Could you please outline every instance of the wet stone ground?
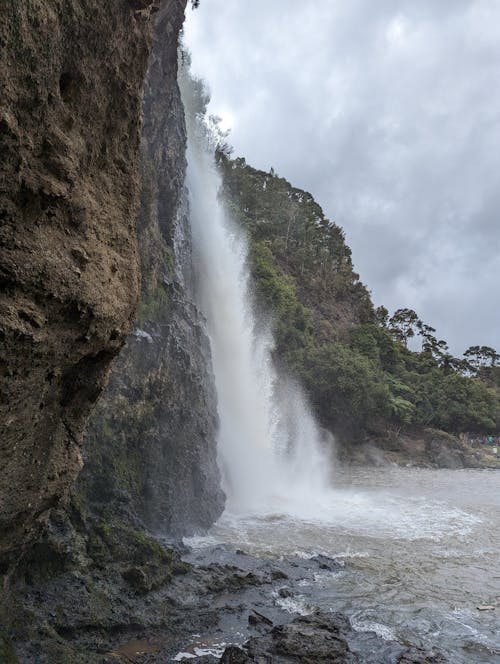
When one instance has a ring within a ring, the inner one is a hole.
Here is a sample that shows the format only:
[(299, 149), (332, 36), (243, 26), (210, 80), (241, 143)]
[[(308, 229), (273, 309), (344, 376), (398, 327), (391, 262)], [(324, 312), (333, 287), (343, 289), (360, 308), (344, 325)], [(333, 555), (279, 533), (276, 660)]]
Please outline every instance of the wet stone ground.
[[(76, 631), (71, 635), (90, 650), (100, 649), (103, 662), (111, 663), (162, 664), (173, 661), (240, 663), (335, 662), (397, 663), (444, 662), (445, 658), (437, 653), (426, 653), (409, 645), (383, 639), (373, 632), (358, 632), (351, 628), (348, 618), (337, 612), (317, 611), (304, 600), (301, 590), (304, 585), (313, 584), (319, 575), (349, 573), (343, 562), (322, 555), (307, 559), (295, 555), (276, 559), (264, 559), (221, 545), (200, 551), (184, 551), (183, 559), (193, 565), (191, 571), (174, 577), (167, 590), (159, 590), (135, 601), (135, 616), (127, 626), (123, 625), (115, 632), (102, 630), (84, 635)], [(164, 617), (155, 622), (160, 606)], [(105, 643), (110, 645), (104, 653)]]

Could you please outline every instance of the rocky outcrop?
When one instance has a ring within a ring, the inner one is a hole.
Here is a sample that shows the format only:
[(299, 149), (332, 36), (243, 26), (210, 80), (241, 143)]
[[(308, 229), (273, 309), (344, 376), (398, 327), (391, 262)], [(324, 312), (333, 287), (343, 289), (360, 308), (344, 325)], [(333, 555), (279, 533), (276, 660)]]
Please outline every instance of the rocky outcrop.
[(136, 306), (139, 280), (136, 227), (139, 186), (139, 151), (143, 81), (150, 48), (150, 15), (156, 8), (153, 2), (78, 0), (3, 3), (0, 13), (1, 74), (0, 113), (0, 283), (0, 404), (2, 472), (0, 478), (0, 554), (10, 553), (31, 538), (52, 507), (62, 501), (81, 467), (80, 443), (85, 422), (106, 381), (109, 366), (129, 333)]
[(339, 457), (343, 463), (356, 465), (381, 466), (393, 465), (453, 469), (476, 468), (500, 468), (500, 462), (494, 447), (478, 443), (474, 445), (468, 442), (466, 436), (456, 436), (441, 430), (430, 428), (424, 428), (411, 431), (401, 432), (396, 430), (383, 432), (379, 435), (369, 438), (361, 444), (345, 446), (340, 450)]
[(156, 23), (153, 53), (145, 86), (142, 149), (142, 194), (138, 227), (142, 283), (136, 327), (113, 370), (108, 387), (93, 416), (85, 442), (86, 463), (78, 489), (94, 514), (109, 520), (117, 516), (159, 532), (175, 536), (209, 527), (221, 513), (224, 502), (216, 459), (216, 404), (213, 378), (209, 369), (209, 344), (198, 312), (184, 288), (176, 265), (184, 261), (189, 249), (186, 193), (184, 189), (186, 135), (183, 109), (177, 82), (177, 39), (184, 15), (184, 2), (160, 10)]
[(368, 642), (357, 648), (358, 652), (351, 650), (349, 641), (355, 641), (357, 636), (352, 628), (349, 620), (343, 613), (331, 612), (297, 617), (290, 623), (273, 627), (266, 635), (253, 637), (242, 647), (230, 646), (225, 650), (221, 659), (221, 664), (245, 664), (269, 662), (276, 664), (361, 664), (365, 662), (393, 662), (397, 664), (443, 664), (446, 660), (440, 655), (433, 655), (415, 647), (403, 647), (395, 642), (385, 642), (373, 634), (369, 634)]
[(222, 658), (223, 664), (246, 664), (251, 662), (270, 661), (280, 664), (285, 664), (291, 662), (307, 662), (318, 664), (322, 662), (330, 664), (337, 662), (359, 662), (358, 658), (351, 653), (344, 634), (349, 631), (350, 627), (348, 620), (341, 614), (332, 613), (326, 616), (308, 616), (300, 617), (290, 624), (275, 626), (266, 637), (255, 637), (247, 642), (245, 650), (233, 646), (227, 648)]
[[(335, 560), (320, 555), (308, 560), (298, 557), (262, 558), (220, 547), (192, 552), (185, 561), (176, 552), (164, 550), (158, 543), (118, 521), (113, 527), (101, 525), (92, 546), (94, 558), (99, 564), (75, 571), (67, 570), (49, 578), (40, 577), (36, 566), (30, 569), (31, 583), (18, 583), (10, 614), (10, 653), (17, 653), (18, 659), (6, 659), (8, 663), (72, 664), (137, 663), (162, 664), (180, 659), (179, 653), (195, 658), (195, 662), (237, 664), (272, 662), (278, 664), (334, 662), (368, 664), (437, 664), (446, 660), (437, 653), (425, 652), (408, 644), (384, 639), (375, 633), (355, 631), (348, 617), (336, 611), (320, 612), (307, 604), (308, 616), (291, 615), (282, 600), (301, 596), (305, 586), (316, 588), (318, 575), (341, 569), (352, 574)], [(0, 655), (3, 633), (0, 628)], [(224, 646), (235, 641), (241, 645)]]

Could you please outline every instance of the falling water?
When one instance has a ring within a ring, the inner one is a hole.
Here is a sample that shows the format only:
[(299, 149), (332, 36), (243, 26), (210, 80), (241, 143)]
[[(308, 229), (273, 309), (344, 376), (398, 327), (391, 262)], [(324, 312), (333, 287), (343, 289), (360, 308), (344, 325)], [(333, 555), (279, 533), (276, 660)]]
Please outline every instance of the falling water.
[(257, 320), (252, 295), (252, 286), (247, 263), (247, 244), (245, 234), (230, 217), (219, 196), (221, 177), (216, 168), (214, 146), (202, 116), (196, 113), (196, 97), (193, 93), (193, 81), (181, 71), (180, 81), (187, 123), (187, 185), (189, 192), (190, 218), (195, 298), (205, 317), (210, 340), (220, 423), (218, 443), (219, 459), (230, 509), (240, 512), (293, 512), (296, 506), (312, 505), (328, 485), (328, 462), (320, 432), (298, 387), (277, 372), (272, 360), (273, 340), (271, 330)]

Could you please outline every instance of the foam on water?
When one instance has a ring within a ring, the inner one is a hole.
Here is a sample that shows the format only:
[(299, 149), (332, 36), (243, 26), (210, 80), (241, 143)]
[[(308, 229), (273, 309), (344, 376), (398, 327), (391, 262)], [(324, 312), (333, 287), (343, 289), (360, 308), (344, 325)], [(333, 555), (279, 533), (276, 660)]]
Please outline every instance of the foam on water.
[(275, 604), (289, 613), (304, 616), (312, 614), (314, 611), (314, 607), (309, 603), (306, 600), (303, 596), (298, 595), (282, 598), (275, 592), (274, 597)]
[(196, 548), (227, 542), (257, 553), (286, 554), (313, 556), (319, 553), (347, 558), (367, 556), (366, 552), (358, 550), (347, 551), (336, 548), (339, 535), (350, 535), (389, 540), (413, 541), (423, 539), (438, 543), (451, 537), (458, 541), (468, 537), (481, 521), (480, 517), (443, 502), (408, 496), (396, 496), (381, 492), (366, 494), (344, 490), (331, 490), (327, 495), (330, 500), (314, 504), (311, 500), (305, 507), (292, 500), (283, 506), (280, 513), (264, 510), (247, 516), (227, 510), (206, 536), (185, 539), (187, 544)]
[[(322, 611), (342, 611), (350, 618), (362, 641), (371, 638), (363, 632), (374, 632), (389, 641), (396, 637), (399, 641), (448, 653), (451, 661), (464, 664), (474, 661), (492, 664), (499, 661), (498, 607), (500, 603), (500, 572), (498, 558), (500, 547), (500, 496), (498, 492), (498, 475), (476, 471), (461, 472), (406, 469), (362, 469), (349, 469), (340, 480), (343, 484), (329, 493), (331, 501), (319, 502), (317, 514), (295, 508), (305, 518), (300, 518), (292, 511), (269, 509), (253, 516), (227, 512), (212, 529), (209, 537), (187, 540), (198, 548), (221, 542), (259, 556), (271, 556), (288, 563), (304, 577), (288, 584), (293, 597), (275, 597), (276, 606), (292, 613), (318, 608)], [(346, 562), (344, 569), (332, 572), (317, 569), (317, 562), (305, 562), (321, 554)], [(494, 605), (496, 610), (478, 611), (479, 605)], [(300, 557), (304, 562), (297, 564), (293, 557)]]
[(200, 657), (207, 656), (212, 656), (217, 658), (221, 658), (227, 645), (226, 643), (222, 642), (218, 644), (211, 647), (194, 647), (192, 651), (180, 652), (173, 657), (173, 661), (182, 661), (192, 659), (196, 659)]
[(385, 640), (389, 641), (396, 640), (397, 637), (395, 632), (387, 626), (374, 621), (358, 619), (352, 616), (350, 620), (353, 629), (359, 632), (373, 632)]
[(172, 659), (172, 661), (182, 661), (200, 658), (198, 657), (209, 656), (221, 658), (228, 644), (224, 641), (217, 638), (212, 638), (202, 637), (199, 635), (193, 635), (191, 644), (185, 646), (185, 649), (176, 654)]

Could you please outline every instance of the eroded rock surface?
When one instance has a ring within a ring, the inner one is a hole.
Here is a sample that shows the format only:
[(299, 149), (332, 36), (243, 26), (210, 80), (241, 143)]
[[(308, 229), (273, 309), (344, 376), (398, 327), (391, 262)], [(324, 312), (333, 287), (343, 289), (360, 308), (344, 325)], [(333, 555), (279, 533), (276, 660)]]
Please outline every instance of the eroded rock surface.
[(0, 383), (1, 397), (0, 554), (11, 552), (33, 537), (39, 523), (66, 494), (81, 467), (80, 443), (85, 422), (104, 385), (112, 359), (118, 353), (131, 326), (137, 300), (139, 278), (136, 225), (139, 184), (139, 152), (142, 88), (150, 47), (152, 2), (138, 4), (125, 0), (111, 0), (105, 3), (94, 0), (3, 2), (0, 13), (1, 74), (0, 111)]

